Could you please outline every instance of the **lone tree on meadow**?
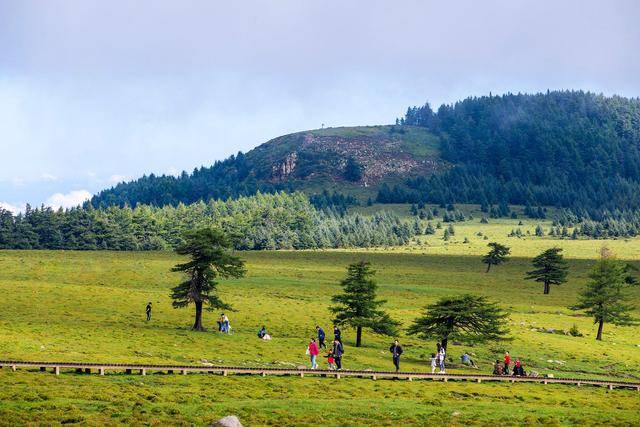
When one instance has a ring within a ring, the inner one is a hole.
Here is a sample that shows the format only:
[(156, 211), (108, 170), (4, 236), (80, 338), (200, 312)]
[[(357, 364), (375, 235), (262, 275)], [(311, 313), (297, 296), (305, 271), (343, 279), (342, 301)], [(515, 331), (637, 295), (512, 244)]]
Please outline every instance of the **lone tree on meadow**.
[(549, 294), (551, 285), (560, 285), (566, 282), (568, 266), (561, 253), (563, 249), (555, 247), (546, 250), (534, 258), (532, 262), (535, 269), (526, 273), (525, 280), (533, 280), (544, 284), (544, 294)]
[(584, 290), (580, 293), (578, 303), (570, 309), (577, 310), (583, 310), (594, 319), (594, 323), (598, 324), (596, 340), (602, 340), (603, 327), (605, 322), (621, 326), (638, 324), (637, 320), (630, 315), (635, 306), (628, 303), (629, 296), (626, 291), (629, 286), (638, 283), (631, 271), (631, 267), (627, 264), (617, 260), (609, 253), (603, 251), (600, 259), (593, 267), (589, 275), (590, 280)]
[(421, 317), (417, 318), (407, 331), (411, 335), (416, 335), (423, 340), (435, 339), (440, 341), (446, 350), (449, 340), (457, 340), (468, 343), (480, 343), (490, 341), (507, 340), (506, 318), (509, 316), (495, 304), (487, 301), (484, 297), (466, 294), (461, 296), (441, 298), (437, 303), (427, 306), (425, 314)]
[(487, 246), (491, 248), (487, 254), (483, 256), (482, 262), (487, 264), (487, 268), (486, 272), (488, 273), (492, 265), (498, 265), (503, 263), (507, 261), (507, 256), (510, 252), (510, 248), (506, 246), (496, 242), (490, 242)]
[(387, 313), (378, 308), (387, 301), (376, 299), (377, 284), (371, 277), (376, 273), (371, 268), (369, 262), (362, 261), (349, 265), (347, 269), (347, 277), (339, 283), (343, 288), (343, 293), (333, 296), (332, 301), (338, 305), (329, 308), (335, 315), (335, 323), (339, 325), (346, 325), (356, 329), (356, 347), (360, 347), (362, 342), (362, 331), (364, 327), (378, 334), (391, 336), (396, 334), (399, 323), (391, 319)]
[(183, 308), (192, 303), (195, 305), (195, 319), (192, 330), (203, 331), (202, 318), (203, 305), (207, 304), (210, 309), (232, 309), (229, 305), (223, 302), (216, 294), (217, 278), (239, 278), (245, 274), (244, 261), (228, 252), (232, 247), (231, 241), (227, 235), (219, 229), (205, 228), (186, 232), (184, 236), (184, 243), (176, 248), (176, 252), (181, 255), (189, 255), (192, 259), (185, 263), (178, 264), (171, 270), (185, 273), (187, 279), (172, 289), (173, 308)]

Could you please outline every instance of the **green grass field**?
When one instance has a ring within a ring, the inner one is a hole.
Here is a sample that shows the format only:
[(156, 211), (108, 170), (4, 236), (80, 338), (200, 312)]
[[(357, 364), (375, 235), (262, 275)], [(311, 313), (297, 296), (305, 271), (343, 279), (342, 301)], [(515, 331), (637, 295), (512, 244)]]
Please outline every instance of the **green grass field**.
[[(605, 325), (604, 342), (596, 342), (593, 321), (569, 310), (603, 241), (588, 240), (552, 240), (548, 238), (506, 238), (515, 221), (503, 220), (481, 226), (477, 220), (456, 224), (456, 237), (448, 243), (441, 239), (442, 230), (410, 247), (360, 251), (254, 252), (241, 254), (247, 263), (248, 276), (219, 286), (222, 297), (238, 310), (229, 314), (235, 334), (191, 333), (192, 309), (172, 309), (168, 291), (181, 277), (168, 271), (179, 259), (171, 253), (141, 253), (26, 251), (0, 251), (0, 339), (0, 356), (4, 359), (213, 364), (280, 367), (306, 365), (305, 346), (319, 323), (330, 333), (331, 318), (327, 308), (348, 263), (366, 258), (376, 267), (381, 297), (387, 299), (388, 312), (407, 327), (425, 305), (445, 295), (470, 293), (483, 294), (510, 312), (511, 342), (472, 347), (451, 345), (447, 356), (454, 358), (450, 372), (464, 372), (456, 363), (464, 350), (473, 354), (483, 373), (491, 373), (491, 364), (505, 349), (524, 360), (527, 369), (562, 376), (640, 379), (640, 328)], [(633, 391), (550, 385), (450, 383), (320, 379), (150, 375), (144, 378), (114, 374), (103, 377), (65, 373), (57, 378), (51, 374), (0, 371), (0, 425), (76, 422), (88, 424), (206, 424), (223, 415), (238, 414), (246, 425), (443, 424), (602, 424), (637, 425), (640, 421), (640, 395)], [(544, 297), (541, 286), (522, 280), (531, 258), (541, 249), (556, 245), (563, 247), (570, 262), (570, 280)], [(346, 350), (344, 368), (392, 369), (388, 349), (391, 338), (364, 333), (364, 348), (354, 348), (354, 331), (344, 330)], [(478, 231), (513, 247), (511, 261), (486, 274), (478, 255), (484, 253), (487, 240), (475, 235)], [(436, 342), (423, 342), (400, 335), (404, 347), (403, 370), (425, 370)], [(619, 256), (637, 265), (640, 258), (640, 239), (606, 241)], [(574, 323), (585, 337), (539, 332), (538, 328), (568, 330)], [(254, 335), (264, 323), (274, 340), (263, 342)], [(146, 302), (154, 302), (153, 321), (143, 320)], [(205, 312), (204, 324), (212, 330), (218, 313)], [(534, 228), (537, 222), (526, 221), (522, 229)], [(640, 302), (640, 289), (635, 289), (634, 299)]]

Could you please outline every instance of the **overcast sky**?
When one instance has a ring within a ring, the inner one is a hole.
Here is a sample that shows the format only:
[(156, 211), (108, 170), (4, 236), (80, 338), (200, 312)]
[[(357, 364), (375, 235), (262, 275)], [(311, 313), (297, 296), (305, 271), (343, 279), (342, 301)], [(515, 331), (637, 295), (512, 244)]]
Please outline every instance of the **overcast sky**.
[(214, 162), (240, 150), (245, 151), (280, 134), (325, 126), (389, 124), (411, 105), (448, 103), (472, 95), (553, 89), (582, 89), (634, 97), (640, 96), (640, 1), (542, 1), (302, 1), (184, 1), (0, 0), (0, 205), (19, 209), (25, 203), (69, 206), (114, 183), (149, 173), (174, 173)]

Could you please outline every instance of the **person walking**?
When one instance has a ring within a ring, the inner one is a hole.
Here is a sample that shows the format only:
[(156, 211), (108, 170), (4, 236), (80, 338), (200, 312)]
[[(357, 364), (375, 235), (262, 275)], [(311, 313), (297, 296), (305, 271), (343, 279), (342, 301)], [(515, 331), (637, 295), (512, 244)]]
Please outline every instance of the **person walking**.
[(340, 342), (341, 344), (341, 332), (337, 325), (335, 325), (333, 326), (334, 332), (334, 340), (336, 340)]
[(510, 364), (511, 360), (510, 355), (508, 351), (506, 351), (504, 357), (504, 370), (503, 368), (504, 375), (509, 375), (510, 371)]
[(317, 367), (317, 357), (319, 353), (319, 349), (317, 344), (315, 338), (311, 338), (311, 340), (308, 346), (308, 353), (310, 357), (311, 365), (311, 369), (316, 369)]
[(431, 366), (432, 374), (434, 374), (436, 369), (438, 365), (438, 358), (435, 353), (432, 353), (431, 356)]
[(339, 340), (335, 339), (333, 343), (333, 347), (332, 351), (336, 366), (337, 370), (341, 370), (342, 368), (342, 357), (344, 353), (344, 349), (342, 344)]
[(439, 359), (440, 369), (440, 373), (445, 373), (445, 369), (446, 351), (444, 347), (445, 346), (441, 346), (439, 355), (440, 355)]
[(318, 326), (316, 326), (317, 335), (318, 339), (318, 347), (326, 349), (327, 347), (325, 343), (326, 334), (322, 328)]
[(398, 341), (399, 340), (395, 340), (393, 344), (390, 346), (389, 350), (392, 354), (393, 362), (395, 366), (397, 373), (400, 369), (400, 356), (402, 355), (403, 351), (403, 350)]
[(334, 370), (335, 368), (335, 359), (331, 350), (330, 350), (325, 357), (327, 358), (328, 369), (330, 370)]
[(152, 304), (153, 303), (149, 302), (146, 307), (145, 312), (146, 310), (146, 317), (147, 321), (149, 321), (151, 320), (151, 316)]

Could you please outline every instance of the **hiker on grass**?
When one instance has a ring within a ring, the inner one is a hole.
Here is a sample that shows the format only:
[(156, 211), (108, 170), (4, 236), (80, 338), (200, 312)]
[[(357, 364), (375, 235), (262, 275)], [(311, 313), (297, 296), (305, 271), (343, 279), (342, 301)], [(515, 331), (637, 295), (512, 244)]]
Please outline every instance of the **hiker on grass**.
[(334, 332), (334, 340), (339, 341), (341, 344), (341, 332), (337, 325), (335, 325), (333, 326)]
[(222, 317), (223, 324), (223, 328), (222, 332), (224, 332), (228, 334), (230, 333), (230, 322), (228, 317), (223, 312)]
[(342, 358), (344, 351), (343, 345), (342, 344), (339, 340), (335, 339), (333, 343), (332, 353), (335, 361), (337, 370), (341, 370), (342, 368)]
[(389, 349), (389, 350), (392, 354), (393, 362), (395, 366), (397, 373), (400, 369), (400, 356), (402, 355), (403, 351), (402, 347), (399, 344), (398, 340), (395, 340), (394, 342)]
[(222, 314), (217, 321), (218, 330), (219, 332), (223, 332), (224, 330), (224, 318)]
[(308, 346), (307, 353), (310, 357), (311, 365), (311, 369), (316, 369), (317, 367), (317, 357), (319, 353), (319, 349), (317, 344), (315, 338), (312, 338)]
[(318, 347), (326, 349), (327, 348), (325, 342), (326, 335), (324, 331), (321, 327), (317, 326), (316, 327), (317, 334), (318, 340)]
[(510, 371), (510, 364), (511, 360), (509, 352), (507, 351), (504, 356), (504, 370), (503, 368), (504, 375), (509, 375)]
[(433, 375), (438, 365), (438, 359), (435, 353), (432, 353), (431, 356), (431, 371)]
[(145, 312), (146, 310), (146, 317), (147, 321), (149, 321), (151, 320), (151, 316), (152, 304), (153, 303), (149, 302), (146, 307)]

